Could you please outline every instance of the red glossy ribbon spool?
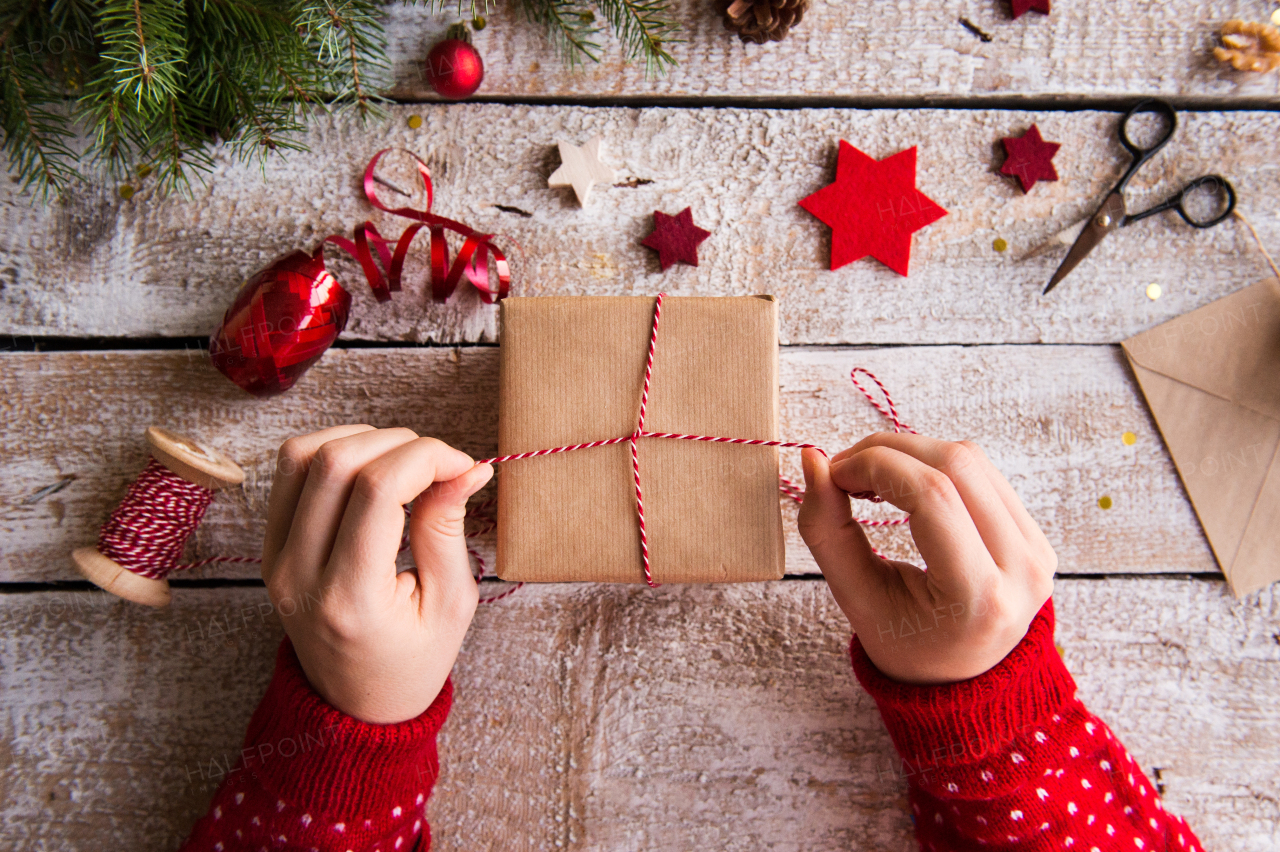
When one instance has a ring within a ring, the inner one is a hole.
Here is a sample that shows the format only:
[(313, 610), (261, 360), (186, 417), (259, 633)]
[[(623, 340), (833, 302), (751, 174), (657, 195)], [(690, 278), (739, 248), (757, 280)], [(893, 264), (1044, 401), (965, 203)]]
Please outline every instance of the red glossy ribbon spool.
[[(430, 213), (433, 189), (428, 165), (410, 151), (427, 193), (426, 209), (385, 206), (378, 197), (374, 171), (380, 159), (392, 149), (382, 149), (369, 161), (362, 179), (366, 197), (376, 209), (415, 221), (398, 238), (393, 250), (371, 221), (356, 226), (353, 239), (331, 234), (310, 254), (297, 250), (275, 260), (246, 282), (210, 341), (210, 354), (213, 364), (234, 383), (257, 397), (271, 396), (288, 390), (321, 356), (345, 328), (352, 297), (325, 267), (323, 245), (330, 242), (357, 258), (376, 300), (384, 302), (401, 289), (403, 266), (413, 239), (425, 227), (429, 230), (432, 292), (434, 301), (446, 302), (464, 277), (479, 291), (482, 300), (490, 305), (509, 294), (510, 270), (505, 255), (493, 244), (494, 234), (479, 233), (465, 224)], [(450, 264), (446, 231), (464, 236), (464, 243)], [(496, 288), (490, 286), (490, 254), (497, 280)]]

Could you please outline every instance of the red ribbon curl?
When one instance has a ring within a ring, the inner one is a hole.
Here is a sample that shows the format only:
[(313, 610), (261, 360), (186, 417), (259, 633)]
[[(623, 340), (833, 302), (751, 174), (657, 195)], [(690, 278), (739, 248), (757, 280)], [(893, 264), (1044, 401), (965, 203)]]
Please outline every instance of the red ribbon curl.
[[(411, 243), (421, 228), (428, 227), (430, 235), (431, 277), (433, 300), (444, 303), (451, 296), (463, 276), (477, 289), (485, 303), (492, 304), (509, 294), (510, 270), (505, 256), (492, 241), (496, 234), (478, 232), (465, 224), (431, 213), (433, 189), (429, 168), (425, 162), (410, 152), (403, 151), (414, 159), (427, 195), (426, 207), (422, 210), (405, 207), (392, 208), (383, 204), (377, 195), (374, 171), (380, 159), (393, 148), (377, 152), (366, 167), (362, 181), (366, 197), (376, 209), (416, 221), (400, 235), (393, 253), (388, 247), (389, 243), (368, 220), (355, 228), (354, 241), (339, 235), (332, 235), (324, 239), (353, 255), (359, 262), (378, 302), (389, 301), (391, 293), (400, 291), (403, 264)], [(450, 266), (446, 230), (465, 237), (463, 245)], [(492, 253), (498, 280), (497, 290), (491, 288), (488, 260)], [(385, 277), (374, 260), (371, 244), (377, 252), (386, 271)]]

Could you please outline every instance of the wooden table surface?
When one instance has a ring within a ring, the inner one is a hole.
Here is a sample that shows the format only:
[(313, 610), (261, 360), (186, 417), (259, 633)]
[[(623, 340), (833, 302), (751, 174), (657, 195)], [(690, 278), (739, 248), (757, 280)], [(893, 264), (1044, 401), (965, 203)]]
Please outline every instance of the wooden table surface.
[[(314, 120), (305, 152), (256, 170), (219, 152), (210, 179), (189, 198), (159, 198), (146, 186), (125, 202), (109, 186), (45, 206), (0, 186), (0, 400), (0, 512), (0, 848), (171, 850), (203, 811), (266, 684), (280, 627), (252, 566), (206, 568), (177, 581), (170, 609), (146, 610), (79, 583), (67, 553), (86, 543), (144, 463), (143, 428), (163, 422), (232, 454), (250, 473), (245, 488), (218, 501), (194, 540), (194, 555), (256, 551), (275, 449), (286, 436), (345, 421), (408, 426), (484, 455), (496, 450), (496, 312), (466, 291), (442, 307), (424, 297), (421, 255), (410, 262), (407, 291), (379, 306), (348, 263), (333, 265), (356, 299), (345, 339), (290, 394), (265, 402), (247, 398), (210, 368), (200, 347), (243, 279), (275, 256), (369, 217), (357, 174), (376, 149), (408, 146), (432, 165), (438, 213), (515, 238), (515, 294), (777, 294), (781, 310), (782, 434), (835, 449), (884, 424), (847, 382), (850, 367), (869, 366), (894, 390), (906, 418), (925, 433), (983, 443), (1059, 550), (1059, 640), (1086, 702), (1109, 722), (1210, 849), (1280, 849), (1280, 598), (1270, 588), (1238, 601), (1227, 590), (1117, 342), (1269, 274), (1240, 223), (1194, 232), (1171, 215), (1147, 221), (1101, 247), (1050, 299), (1038, 295), (1057, 259), (1018, 260), (1025, 250), (1086, 214), (1122, 169), (1115, 108), (1157, 93), (1181, 108), (1179, 135), (1133, 183), (1130, 203), (1152, 202), (1206, 171), (1228, 175), (1266, 245), (1280, 249), (1280, 78), (1223, 71), (1208, 54), (1225, 19), (1266, 20), (1277, 5), (1267, 0), (1070, 3), (1013, 21), (1003, 0), (815, 0), (801, 28), (779, 45), (740, 45), (701, 1), (677, 3), (687, 42), (672, 47), (681, 64), (663, 80), (647, 80), (610, 39), (604, 63), (567, 72), (536, 30), (502, 9), (475, 38), (488, 72), (479, 103), (434, 104), (414, 65), (449, 23), (415, 7), (390, 7), (396, 105), (384, 121)], [(903, 779), (873, 703), (856, 686), (846, 660), (847, 628), (796, 533), (788, 506), (788, 579), (766, 585), (692, 587), (536, 586), (480, 611), (456, 667), (457, 705), (442, 737), (443, 774), (430, 808), (440, 850), (913, 849)], [(832, 179), (839, 138), (879, 158), (919, 145), (919, 187), (951, 214), (916, 234), (908, 279), (868, 259), (828, 272), (829, 233), (795, 203)], [(587, 211), (547, 185), (559, 138), (579, 142), (600, 134), (623, 186), (598, 188)], [(712, 232), (698, 266), (661, 271), (640, 243), (654, 211), (687, 207)], [(1035, 124), (1062, 148), (1055, 162), (1062, 179), (1025, 194), (1001, 174), (999, 139)], [(876, 541), (896, 556), (911, 555), (901, 532), (876, 532)], [(963, 17), (992, 37), (985, 43), (958, 22)]]

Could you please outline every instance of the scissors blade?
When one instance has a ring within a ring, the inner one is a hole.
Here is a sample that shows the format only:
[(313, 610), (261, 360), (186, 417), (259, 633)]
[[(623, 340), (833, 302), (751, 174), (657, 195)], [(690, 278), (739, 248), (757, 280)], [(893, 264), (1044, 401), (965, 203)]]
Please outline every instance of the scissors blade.
[(1071, 247), (1090, 219), (1086, 218), (1060, 231), (1048, 240), (1040, 244), (1023, 255), (1019, 260), (1024, 261), (1056, 250)]
[(1085, 226), (1068, 253), (1044, 289), (1043, 294), (1047, 294), (1053, 289), (1110, 233), (1123, 224), (1125, 217), (1125, 203), (1122, 193), (1112, 192)]

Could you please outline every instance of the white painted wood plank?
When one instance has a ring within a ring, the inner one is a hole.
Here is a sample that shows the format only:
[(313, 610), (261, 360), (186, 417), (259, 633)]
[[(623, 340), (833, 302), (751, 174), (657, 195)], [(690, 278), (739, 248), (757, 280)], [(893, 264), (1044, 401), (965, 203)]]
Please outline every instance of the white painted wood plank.
[[(1175, 0), (1160, 2), (1057, 3), (1048, 18), (1032, 12), (1015, 21), (1005, 0), (948, 0), (938, 3), (902, 3), (891, 0), (813, 0), (801, 26), (779, 44), (745, 45), (725, 30), (713, 4), (702, 0), (678, 0), (675, 5), (683, 43), (670, 45), (680, 65), (664, 78), (646, 79), (642, 64), (624, 65), (618, 42), (606, 37), (604, 61), (577, 71), (566, 70), (538, 28), (524, 21), (514, 6), (501, 6), (488, 13), (489, 27), (473, 37), (485, 61), (486, 79), (478, 97), (547, 98), (729, 98), (890, 100), (904, 97), (1077, 99), (1157, 94), (1215, 106), (1245, 99), (1277, 99), (1276, 75), (1250, 75), (1222, 69), (1210, 54), (1223, 21), (1236, 17), (1265, 21), (1275, 8), (1268, 0)], [(397, 82), (395, 96), (408, 99), (434, 98), (418, 68), (454, 15), (433, 16), (426, 7), (393, 6), (391, 14), (391, 57)], [(992, 37), (986, 44), (962, 26), (962, 16)]]
[[(348, 421), (407, 426), (458, 446), (478, 458), (496, 452), (497, 352), (496, 348), (332, 350), (290, 394), (268, 401), (252, 400), (224, 379), (194, 352), (135, 352), (16, 354), (0, 355), (0, 409), (9, 428), (0, 440), (0, 468), (6, 471), (0, 527), (0, 581), (45, 581), (77, 579), (67, 555), (75, 547), (93, 544), (99, 526), (145, 463), (142, 430), (154, 423), (166, 424), (228, 453), (248, 470), (247, 485), (215, 502), (195, 537), (195, 556), (257, 554), (275, 450), (289, 436)], [(1118, 351), (1110, 347), (1001, 346), (997, 347), (914, 347), (881, 349), (783, 348), (781, 355), (781, 435), (835, 451), (888, 426), (850, 384), (847, 371), (858, 365), (872, 369), (893, 390), (905, 420), (928, 435), (979, 441), (1006, 474), (1054, 543), (1065, 573), (1213, 572), (1216, 566), (1162, 443)], [(817, 569), (795, 531), (793, 506), (784, 501), (788, 573), (811, 573)], [(898, 558), (913, 558), (907, 534), (902, 529), (872, 531), (874, 543)], [(194, 576), (257, 577), (256, 565), (201, 568)], [(784, 472), (801, 482), (796, 454), (783, 453)], [(73, 476), (61, 491), (34, 500), (33, 494)], [(492, 560), (492, 535), (477, 540), (484, 558)], [(1121, 443), (1126, 430), (1139, 436), (1134, 447)], [(1114, 508), (1102, 511), (1095, 501), (1110, 495)], [(883, 507), (862, 506), (869, 516), (884, 516)]]
[[(308, 247), (371, 216), (357, 179), (369, 157), (382, 146), (407, 145), (429, 160), (436, 176), (436, 212), (511, 238), (516, 295), (657, 294), (737, 295), (771, 291), (781, 299), (781, 336), (787, 343), (1113, 343), (1269, 275), (1252, 239), (1238, 222), (1196, 232), (1170, 213), (1119, 231), (1047, 299), (1039, 294), (1059, 258), (1017, 261), (1026, 250), (1090, 213), (1125, 165), (1113, 113), (943, 110), (699, 110), (465, 105), (397, 108), (387, 122), (365, 129), (347, 119), (319, 120), (309, 138), (313, 151), (273, 162), (267, 174), (219, 158), (209, 183), (190, 200), (158, 200), (146, 188), (126, 203), (106, 192), (78, 194), (60, 208), (34, 205), (7, 182), (0, 192), (0, 334), (45, 336), (200, 336), (213, 332), (243, 279), (284, 251)], [(830, 231), (796, 203), (833, 179), (837, 139), (844, 138), (879, 159), (919, 144), (919, 187), (951, 213), (915, 236), (911, 277), (903, 278), (869, 258), (829, 272)], [(1274, 155), (1280, 115), (1265, 112), (1182, 113), (1179, 135), (1135, 181), (1130, 203), (1142, 210), (1201, 174), (1220, 171), (1238, 187), (1241, 205), (1272, 249), (1280, 247), (1280, 166)], [(407, 289), (390, 304), (376, 304), (353, 263), (338, 257), (332, 266), (356, 298), (347, 339), (456, 342), (496, 340), (496, 312), (467, 290), (442, 307), (425, 295), (425, 243), (409, 262)], [(634, 188), (600, 188), (587, 209), (580, 209), (568, 190), (548, 190), (545, 179), (557, 165), (556, 139), (582, 140), (600, 134), (621, 178), (653, 181)], [(1033, 122), (1062, 147), (1055, 161), (1062, 179), (1023, 195), (1012, 179), (999, 174), (1001, 137), (1020, 134)], [(700, 246), (701, 265), (660, 272), (654, 253), (640, 245), (656, 208), (672, 214), (687, 206), (714, 235)], [(389, 233), (398, 234), (405, 220), (373, 216)], [(413, 111), (426, 117), (422, 130), (408, 130), (404, 120)], [(1153, 303), (1144, 293), (1155, 281), (1166, 295)], [(998, 236), (1012, 247), (1003, 256), (991, 248)], [(413, 175), (391, 171), (397, 182), (412, 187)]]
[[(819, 581), (795, 581), (732, 587), (533, 587), (479, 612), (456, 667), (457, 703), (442, 740), (443, 774), (430, 809), (438, 849), (572, 850), (807, 849), (913, 850), (902, 779), (874, 705), (856, 685), (847, 663), (848, 627)], [(163, 612), (127, 605), (100, 593), (44, 592), (0, 596), (3, 695), (0, 831), (9, 848), (172, 850), (205, 807), (266, 683), (280, 630), (261, 589), (186, 590)], [(1168, 807), (1186, 816), (1208, 848), (1265, 852), (1279, 841), (1275, 694), (1280, 690), (1280, 602), (1268, 591), (1236, 602), (1221, 582), (1151, 579), (1058, 581), (1059, 643), (1087, 704), (1111, 725), (1147, 772), (1158, 766)]]

